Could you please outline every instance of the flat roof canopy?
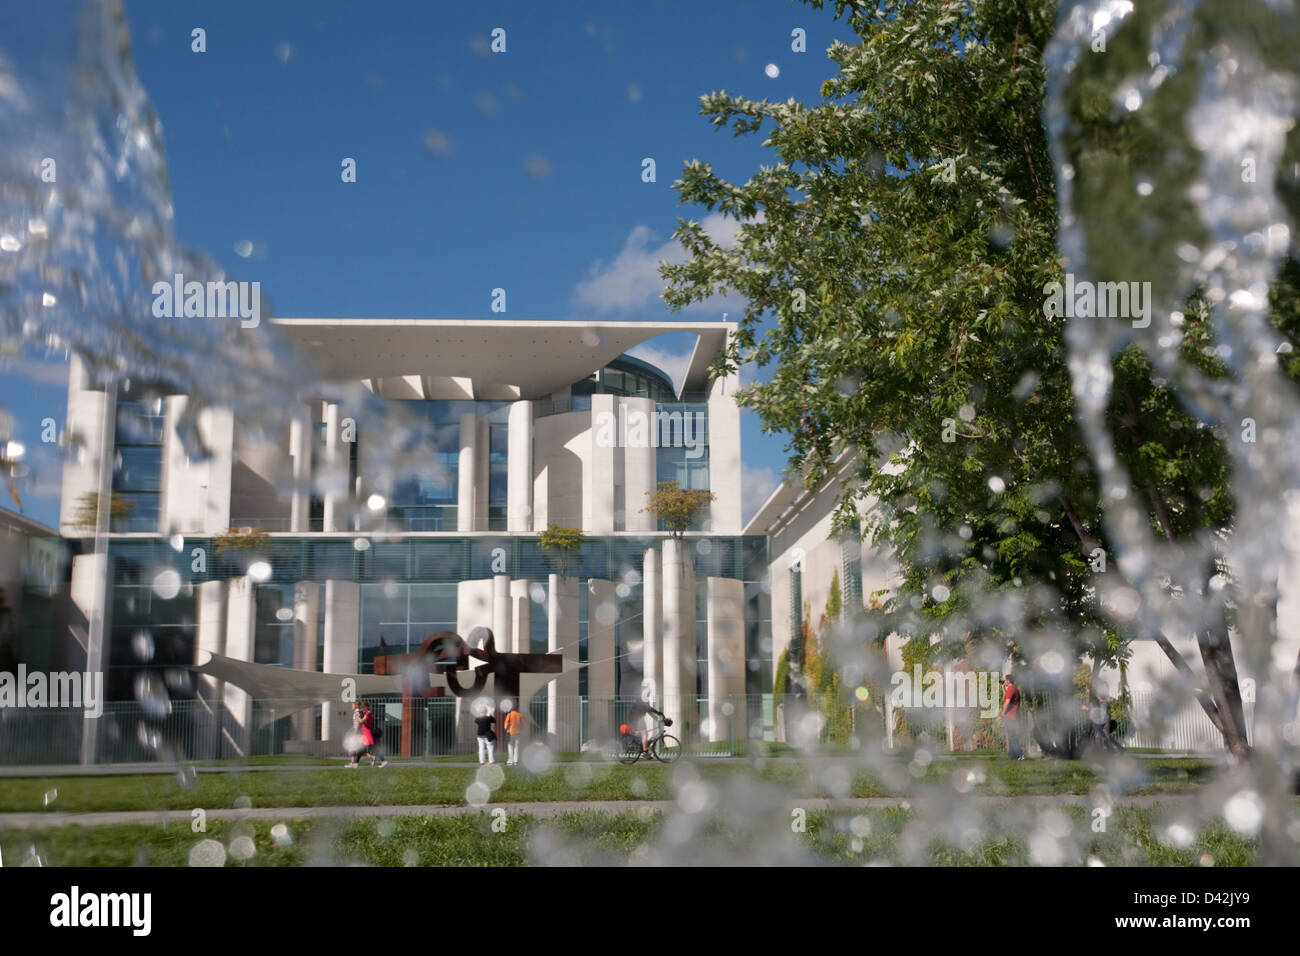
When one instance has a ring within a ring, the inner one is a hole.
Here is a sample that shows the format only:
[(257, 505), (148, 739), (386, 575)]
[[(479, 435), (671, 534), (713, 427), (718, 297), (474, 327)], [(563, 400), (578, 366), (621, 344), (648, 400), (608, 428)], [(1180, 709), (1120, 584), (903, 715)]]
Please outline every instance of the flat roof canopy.
[(351, 381), (366, 379), (419, 379), (423, 397), (441, 397), (471, 388), (474, 398), (542, 398), (577, 382), (637, 345), (663, 334), (683, 332), (699, 335), (683, 390), (703, 390), (707, 385), (707, 366), (725, 346), (727, 334), (737, 328), (734, 322), (612, 322), (427, 319), (323, 319), (287, 318), (271, 320), (299, 347), (312, 356), (319, 370), (328, 380)]

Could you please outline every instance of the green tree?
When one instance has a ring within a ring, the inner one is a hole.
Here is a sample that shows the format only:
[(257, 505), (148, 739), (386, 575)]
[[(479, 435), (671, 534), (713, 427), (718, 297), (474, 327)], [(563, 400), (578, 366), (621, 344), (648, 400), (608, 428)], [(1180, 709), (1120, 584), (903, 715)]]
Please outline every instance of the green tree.
[(700, 511), (716, 498), (710, 491), (694, 489), (684, 489), (679, 487), (676, 481), (659, 482), (656, 492), (648, 493), (649, 502), (644, 511), (649, 513), (677, 538), (695, 522)]
[(580, 554), (584, 539), (581, 529), (574, 527), (559, 526), (552, 521), (539, 537), (539, 546), (548, 552), (552, 563), (561, 577), (566, 577), (569, 569)]
[[(99, 492), (91, 491), (80, 495), (68, 523), (73, 527), (93, 530), (97, 527), (99, 502)], [(114, 523), (129, 517), (133, 511), (133, 502), (117, 493), (111, 493), (109, 507), (110, 530)]]
[[(714, 125), (746, 136), (764, 129), (776, 158), (741, 184), (725, 180), (707, 163), (692, 159), (674, 186), (681, 200), (737, 220), (737, 239), (728, 247), (713, 241), (698, 222), (680, 220), (676, 232), (688, 259), (661, 267), (668, 302), (677, 309), (722, 291), (736, 292), (748, 303), (718, 372), (750, 363), (772, 371), (740, 391), (737, 401), (759, 413), (767, 430), (789, 433), (792, 464), (817, 488), (842, 450), (858, 449), (862, 470), (846, 484), (836, 526), (855, 520), (857, 499), (875, 498), (864, 530), (891, 548), (902, 569), (902, 584), (872, 622), (879, 640), (892, 631), (964, 645), (971, 637), (1003, 643), (1010, 637), (979, 618), (979, 603), (1000, 592), (1020, 606), (1026, 629), (1064, 627), (1079, 637), (1078, 653), (1099, 654), (1132, 636), (1102, 613), (1093, 576), (1097, 558), (1108, 552), (1096, 475), (1076, 422), (1061, 319), (1045, 315), (1044, 286), (1064, 276), (1055, 245), (1057, 214), (1053, 167), (1045, 136), (1043, 49), (1055, 25), (1053, 0), (880, 0), (867, 6), (839, 0), (833, 8), (856, 31), (857, 44), (834, 43), (828, 53), (837, 68), (815, 105), (752, 100), (720, 91), (701, 97), (701, 112)], [(1119, 456), (1143, 489), (1151, 525), (1172, 541), (1229, 527), (1232, 513), (1221, 431), (1198, 427), (1135, 348), (1118, 355), (1110, 423)], [(1245, 753), (1244, 721), (1225, 621), (1200, 647), (1212, 688), (1200, 701), (1234, 753)], [(1216, 371), (1208, 309), (1194, 299), (1187, 307), (1181, 355), (1211, 375)], [(1109, 108), (1094, 111), (1095, 148), (1119, 155), (1144, 144)], [(1275, 322), (1295, 341), (1295, 296), (1274, 292)], [(1180, 670), (1188, 665), (1162, 634), (1155, 637)]]
[(263, 528), (245, 526), (229, 529), (225, 532), (214, 537), (215, 553), (220, 554), (226, 552), (251, 552), (264, 551), (270, 548), (272, 544), (272, 540), (270, 536)]

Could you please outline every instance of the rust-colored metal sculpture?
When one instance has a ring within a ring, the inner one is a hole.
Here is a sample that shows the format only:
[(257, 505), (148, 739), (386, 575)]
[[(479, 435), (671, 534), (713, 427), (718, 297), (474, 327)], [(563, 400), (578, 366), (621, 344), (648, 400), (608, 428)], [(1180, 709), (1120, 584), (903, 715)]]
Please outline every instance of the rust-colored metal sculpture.
[[(414, 700), (451, 696), (459, 698), (484, 694), (489, 676), (494, 679), (491, 696), (496, 700), (509, 697), (520, 707), (520, 676), (525, 673), (558, 674), (563, 672), (563, 657), (558, 654), (526, 654), (497, 652), (492, 630), (478, 626), (471, 631), (468, 641), (452, 631), (438, 632), (427, 637), (417, 652), (406, 654), (387, 654), (374, 658), (374, 673), (384, 675), (401, 675), (403, 679), (403, 715), (401, 741), (401, 756), (411, 756), (414, 743), (414, 723), (409, 717), (414, 711)], [(469, 686), (462, 686), (457, 672), (473, 669), (473, 679)], [(446, 688), (433, 686), (429, 675), (441, 675), (447, 684)], [(471, 658), (479, 663), (471, 668)]]

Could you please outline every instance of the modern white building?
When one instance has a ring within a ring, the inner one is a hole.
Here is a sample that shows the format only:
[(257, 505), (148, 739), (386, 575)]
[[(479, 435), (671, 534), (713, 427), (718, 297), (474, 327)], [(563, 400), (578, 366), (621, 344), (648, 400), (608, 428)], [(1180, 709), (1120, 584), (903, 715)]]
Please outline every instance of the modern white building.
[[(268, 670), (246, 667), (229, 680), (199, 677), (192, 699), (222, 721), (222, 753), (247, 751), (255, 733), (275, 733), (287, 749), (334, 749), (347, 724), (338, 703), (287, 711), (260, 699), (279, 686), (289, 698), (351, 675), (364, 693), (399, 692), (394, 678), (373, 675), (375, 657), (416, 652), (429, 634), (489, 626), (501, 651), (560, 653), (567, 667), (556, 679), (528, 678), (522, 693), (535, 729), (568, 750), (605, 735), (632, 701), (648, 694), (675, 720), (683, 738), (744, 736), (756, 711), (746, 698), (770, 689), (766, 592), (766, 537), (746, 537), (742, 529), (740, 434), (735, 375), (711, 380), (707, 370), (736, 328), (732, 323), (284, 319), (274, 322), (321, 375), (320, 394), (289, 415), (279, 436), (252, 436), (227, 411), (206, 408), (196, 419), (209, 456), (188, 456), (177, 431), (189, 399), (159, 383), (97, 391), (75, 358), (69, 381), (68, 431), (81, 439), (81, 454), (64, 467), (60, 532), (80, 545), (72, 559), (70, 593), (88, 668), (104, 667), (109, 701), (187, 694), (182, 669), (211, 658), (281, 669), (281, 682)], [(409, 714), (395, 701), (386, 708), (408, 753), (466, 743), (464, 711)], [(696, 529), (673, 538), (643, 509), (659, 481), (715, 493)], [(408, 424), (414, 421), (431, 453), (393, 480), (387, 464), (391, 434), (371, 402), (356, 403), (357, 383)], [(698, 339), (681, 384), (627, 351), (666, 333), (693, 333)], [(582, 552), (563, 568), (537, 538), (551, 524), (582, 530)], [(109, 532), (97, 538), (85, 524), (88, 504)]]
[[(860, 536), (832, 536), (832, 516), (843, 484), (857, 464), (848, 453), (837, 461), (837, 471), (811, 492), (797, 482), (785, 482), (777, 488), (748, 523), (744, 534), (769, 537), (772, 661), (790, 648), (806, 619), (817, 631), (833, 577), (838, 571), (845, 605), (854, 600), (871, 606), (873, 592), (887, 592), (899, 583), (899, 568), (887, 550)], [(1154, 640), (1132, 640), (1124, 681), (1133, 706), (1134, 745), (1177, 750), (1213, 750), (1222, 747), (1221, 737), (1195, 701), (1171, 705), (1169, 688), (1177, 678), (1175, 666)], [(1285, 675), (1295, 668), (1300, 649), (1300, 617), (1295, 613), (1300, 597), (1300, 499), (1287, 502), (1289, 550), (1279, 579), (1278, 636), (1273, 655), (1274, 675)], [(1265, 675), (1253, 673), (1235, 630), (1231, 642), (1242, 688), (1248, 726), (1253, 715), (1254, 691)], [(1194, 673), (1204, 680), (1204, 666), (1194, 636), (1167, 635)], [(1103, 694), (1113, 699), (1121, 695), (1121, 673), (1114, 667), (1102, 670)], [(903, 638), (891, 634), (885, 645), (891, 667), (901, 668)], [(859, 514), (865, 516), (872, 505), (870, 499), (859, 504)]]

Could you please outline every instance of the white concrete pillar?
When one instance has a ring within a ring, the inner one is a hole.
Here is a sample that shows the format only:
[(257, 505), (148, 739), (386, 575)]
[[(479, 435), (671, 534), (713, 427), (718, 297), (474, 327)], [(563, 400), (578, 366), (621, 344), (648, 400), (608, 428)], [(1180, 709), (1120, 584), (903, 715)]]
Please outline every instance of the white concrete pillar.
[(291, 496), (290, 530), (297, 533), (310, 531), (310, 501), (311, 459), (315, 433), (312, 423), (305, 413), (294, 416), (290, 424), (290, 446), (292, 487)]
[(459, 433), (460, 450), (458, 461), (457, 531), (463, 533), (475, 531), (476, 499), (477, 480), (476, 475), (478, 458), (477, 451), (478, 430), (476, 417), (473, 412), (465, 412), (460, 416)]
[(508, 435), (507, 530), (513, 534), (526, 534), (533, 531), (533, 472), (532, 453), (533, 405), (530, 400), (514, 402), (510, 407), (508, 419)]
[[(196, 587), (197, 618), (196, 663), (203, 663), (206, 659), (205, 652), (224, 655), (225, 649), (226, 582), (221, 580), (200, 582)], [(216, 711), (222, 697), (221, 682), (206, 676), (200, 676), (196, 683), (196, 688), (203, 699)]]
[(602, 579), (589, 579), (588, 584), (587, 640), (587, 674), (588, 718), (587, 739), (601, 741), (614, 740), (613, 706), (616, 684), (617, 663), (616, 656), (616, 623), (617, 611), (614, 582)]
[[(322, 670), (325, 674), (351, 675), (357, 673), (360, 633), (360, 585), (356, 582), (341, 580), (326, 580), (324, 591), (325, 612), (324, 621)], [(342, 685), (334, 698), (325, 704), (322, 715), (322, 740), (337, 742), (341, 749), (343, 735), (351, 728), (350, 705), (342, 701)]]
[[(347, 490), (348, 461), (346, 456), (347, 448), (341, 439), (339, 406), (334, 403), (327, 403), (324, 407), (324, 417), (326, 437), (325, 446), (325, 466), (327, 473), (322, 481), (323, 503), (323, 530), (327, 532), (346, 530), (343, 512), (343, 497)], [(355, 665), (350, 672), (355, 670)]]
[(662, 656), (663, 628), (663, 595), (660, 551), (655, 548), (648, 548), (644, 555), (642, 592), (643, 606), (643, 657), (641, 697), (652, 702), (662, 702), (663, 675)]
[(498, 652), (506, 652), (511, 638), (511, 622), (510, 579), (508, 575), (501, 574), (493, 576), (492, 583), (491, 629)]
[[(294, 633), (293, 668), (301, 670), (316, 672), (318, 648), (318, 628), (320, 597), (320, 586), (316, 582), (302, 581), (295, 584), (294, 599)], [(314, 706), (295, 713), (293, 720), (293, 738), (297, 740), (311, 740), (315, 737)]]
[(683, 602), (688, 598), (683, 593), (683, 581), (681, 543), (675, 536), (664, 539), (662, 547), (662, 605), (663, 621), (662, 666), (663, 672), (661, 698), (664, 704), (660, 709), (684, 731), (686, 703), (684, 697), (687, 690), (683, 662), (685, 639), (683, 632)]
[(511, 625), (508, 648), (510, 653), (531, 653), (531, 615), (532, 603), (529, 591), (530, 582), (526, 580), (517, 580), (510, 583)]
[(709, 472), (711, 489), (717, 497), (710, 505), (710, 530), (719, 534), (740, 534), (743, 529), (742, 498), (738, 486), (742, 472), (740, 441), (740, 411), (734, 397), (739, 387), (739, 376), (735, 372), (711, 382), (708, 404)]
[(744, 623), (744, 583), (737, 579), (709, 577), (707, 581), (707, 685), (709, 716), (708, 739), (714, 741), (729, 740), (729, 722), (734, 722), (734, 732), (741, 737), (747, 736), (745, 628)]
[[(627, 446), (624, 450), (625, 526), (626, 531), (655, 532), (655, 519), (646, 509), (650, 496), (656, 489), (657, 471), (657, 451), (654, 440), (654, 400), (646, 398), (624, 398), (619, 401), (626, 406), (629, 425)], [(644, 428), (633, 427), (641, 420), (632, 416), (644, 416)]]
[[(457, 582), (457, 608), (456, 631), (462, 638), (467, 638), (473, 629), (480, 626), (492, 627), (495, 590), (493, 579), (478, 579)], [(470, 697), (457, 698), (456, 715), (457, 741), (462, 753), (476, 753), (474, 715), (471, 709), (476, 698)], [(472, 682), (473, 676), (468, 670), (457, 673), (457, 679), (464, 685)], [(489, 680), (484, 694), (492, 693), (494, 681)], [(480, 662), (471, 658), (469, 663), (471, 672)], [(498, 726), (498, 737), (501, 730)]]
[(164, 400), (163, 471), (159, 498), (160, 527), (166, 531), (187, 534), (215, 534), (225, 532), (230, 526), (230, 500), (231, 496), (234, 440), (234, 419), (229, 409), (205, 408), (198, 415), (195, 426), (202, 443), (211, 452), (206, 459), (190, 459), (180, 439), (178, 426), (188, 407), (188, 396), (170, 396)]
[[(579, 662), (579, 599), (576, 580), (551, 573), (548, 580), (548, 653), (563, 655), (567, 669)], [(553, 747), (560, 751), (576, 751), (580, 745), (579, 736), (578, 669), (573, 667), (547, 684), (547, 731), (551, 738)]]
[[(238, 661), (252, 661), (254, 656), (255, 636), (255, 585), (247, 576), (230, 579), (227, 587), (226, 656)], [(226, 724), (226, 741), (240, 755), (247, 755), (252, 731), (252, 699), (248, 692), (232, 683), (224, 682), (223, 701), (229, 718)]]
[(616, 458), (619, 451), (618, 445), (621, 440), (617, 423), (615, 395), (593, 395), (592, 399), (589, 458), (584, 470), (584, 485), (583, 492), (585, 531), (591, 534), (608, 534), (614, 532), (614, 511)]

